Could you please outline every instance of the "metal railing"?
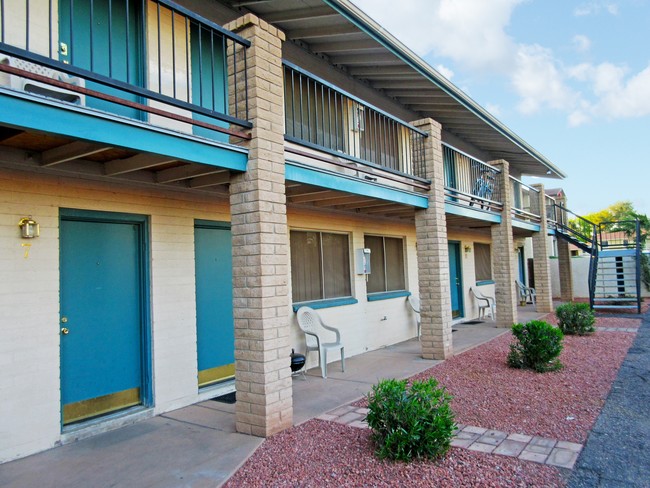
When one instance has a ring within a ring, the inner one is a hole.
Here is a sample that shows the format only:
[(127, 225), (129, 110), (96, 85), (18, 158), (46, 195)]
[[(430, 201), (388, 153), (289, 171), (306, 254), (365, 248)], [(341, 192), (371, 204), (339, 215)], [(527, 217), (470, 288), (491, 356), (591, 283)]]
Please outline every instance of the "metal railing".
[(502, 198), (502, 189), (500, 183), (499, 170), (460, 151), (448, 145), (443, 143), (444, 182), (445, 186), (445, 194), (447, 201), (462, 205), (466, 205), (483, 210), (498, 212), (503, 209)]
[(518, 220), (536, 223), (541, 223), (541, 216), (536, 214), (531, 211), (531, 198), (538, 198), (539, 190), (524, 183), (520, 180), (510, 175), (509, 177), (513, 199), (511, 210), (513, 218)]
[(557, 226), (556, 203), (555, 199), (545, 194), (545, 211), (548, 227), (549, 228), (554, 230)]
[(284, 62), (285, 110), (285, 137), (287, 141), (320, 150), (361, 164), (368, 165), (393, 173), (425, 181), (427, 177), (425, 164), (424, 143), (427, 133), (400, 120), (288, 62)]
[(77, 103), (116, 114), (154, 123), (156, 115), (212, 131), (245, 138), (250, 137), (238, 129), (252, 127), (248, 119), (247, 86), (245, 52), (250, 42), (169, 0), (25, 0), (23, 9), (14, 7), (18, 2), (0, 1), (0, 72), (8, 73), (11, 80), (29, 80), (20, 83), (18, 88), (28, 92)]

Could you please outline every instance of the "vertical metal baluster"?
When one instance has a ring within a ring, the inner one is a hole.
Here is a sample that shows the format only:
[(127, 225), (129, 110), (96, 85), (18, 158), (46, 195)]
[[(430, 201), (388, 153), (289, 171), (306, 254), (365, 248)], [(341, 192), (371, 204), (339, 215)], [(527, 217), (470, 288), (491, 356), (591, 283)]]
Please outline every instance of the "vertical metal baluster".
[(304, 121), (303, 100), (303, 85), (302, 80), (303, 76), (300, 72), (298, 76), (299, 84), (299, 90), (300, 112), (300, 139), (304, 139), (304, 133), (303, 129), (304, 125)]
[[(225, 36), (221, 36), (220, 39), (221, 39), (222, 61), (223, 67), (222, 71), (223, 75), (223, 81), (222, 85), (224, 88), (224, 104), (223, 111), (225, 114), (229, 114), (228, 97), (228, 65), (226, 44), (227, 40)], [(238, 111), (236, 108), (235, 113), (235, 117), (239, 118), (238, 115)]]
[(112, 24), (112, 0), (108, 0), (109, 16), (108, 28), (109, 34), (109, 51), (108, 55), (109, 59), (109, 77), (112, 77), (113, 69), (113, 61), (112, 54), (113, 46), (112, 37), (113, 33)]
[(335, 119), (335, 145), (336, 143), (335, 149), (338, 150), (339, 148), (339, 138), (338, 134), (339, 130), (338, 109), (338, 95), (336, 91), (334, 91), (334, 97)]
[(26, 50), (29, 51), (29, 47), (30, 27), (30, 17), (29, 12), (30, 14), (30, 0), (27, 0), (25, 5), (26, 24), (25, 22), (26, 28), (26, 36), (25, 40)]
[(126, 67), (126, 82), (130, 84), (130, 54), (129, 50), (130, 42), (130, 0), (126, 0), (125, 9), (125, 33)]
[[(52, 19), (53, 11), (52, 0), (48, 0), (48, 36), (49, 54), (49, 58), (53, 60), (53, 49), (52, 45), (53, 43), (52, 39), (53, 31), (53, 26)], [(3, 21), (4, 23), (4, 16), (3, 3), (4, 2), (0, 1), (0, 12), (2, 15)], [(4, 37), (4, 29), (2, 29), (3, 35)]]
[(158, 66), (158, 93), (162, 94), (163, 91), (162, 86), (162, 68), (161, 45), (161, 24), (160, 3), (157, 3), (157, 44)]
[(191, 53), (190, 48), (190, 28), (189, 21), (188, 17), (185, 17), (185, 44), (186, 78), (186, 93), (187, 97), (186, 101), (189, 103), (192, 102), (191, 97), (190, 62), (190, 57)]
[(325, 89), (323, 84), (320, 84), (321, 92), (321, 118), (322, 140), (322, 145), (326, 147), (325, 138), (326, 135), (325, 130)]
[(311, 107), (310, 84), (310, 77), (305, 77), (306, 82), (307, 100), (307, 120), (308, 140), (312, 143), (311, 118)]
[(174, 99), (177, 99), (176, 64), (176, 48), (175, 25), (175, 13), (173, 9), (170, 9), (171, 15), (171, 25), (172, 47), (172, 75), (173, 89), (172, 91)]
[[(237, 44), (233, 39), (232, 43), (233, 53), (233, 59), (234, 81), (233, 79), (234, 86), (236, 114), (240, 113), (239, 112), (238, 103), (238, 89), (237, 66)], [(246, 56), (244, 53), (244, 62)], [(247, 92), (245, 96), (247, 101)], [(246, 119), (248, 116), (246, 113)], [(247, 87), (246, 90), (247, 91)]]
[(215, 111), (215, 75), (214, 71), (215, 67), (214, 60), (214, 32), (210, 29), (210, 59), (211, 75), (210, 73), (211, 81), (211, 94), (212, 106), (212, 110)]
[(329, 147), (330, 149), (334, 149), (336, 148), (332, 146), (332, 114), (331, 93), (332, 89), (328, 88), (327, 89), (328, 105), (327, 103), (328, 110), (328, 141)]
[(75, 53), (74, 44), (74, 33), (72, 27), (74, 23), (74, 0), (70, 0), (70, 16), (69, 33), (70, 45), (68, 49), (69, 54), (70, 58), (70, 64), (74, 65), (74, 51)]
[(198, 28), (199, 36), (198, 34), (199, 62), (199, 91), (200, 89), (199, 98), (199, 105), (203, 108), (203, 67), (202, 44), (202, 31), (203, 29), (201, 24), (198, 24)]
[(292, 131), (291, 135), (295, 138), (295, 124), (296, 120), (295, 113), (295, 85), (294, 76), (295, 74), (293, 69), (290, 69), (291, 77), (291, 102), (292, 124)]
[(4, 0), (0, 0), (0, 13), (2, 17), (0, 26), (1, 34), (0, 40), (3, 44), (5, 41), (5, 15)]
[(89, 39), (90, 61), (90, 70), (94, 72), (95, 71), (94, 66), (94, 58), (93, 54), (94, 48), (94, 0), (90, 0), (89, 11), (90, 11), (89, 34), (90, 38)]
[(244, 72), (245, 94), (245, 98), (246, 116), (247, 121), (248, 119), (248, 109), (249, 111), (248, 102), (248, 89), (247, 66), (247, 50), (246, 46), (242, 45), (242, 49), (244, 53)]

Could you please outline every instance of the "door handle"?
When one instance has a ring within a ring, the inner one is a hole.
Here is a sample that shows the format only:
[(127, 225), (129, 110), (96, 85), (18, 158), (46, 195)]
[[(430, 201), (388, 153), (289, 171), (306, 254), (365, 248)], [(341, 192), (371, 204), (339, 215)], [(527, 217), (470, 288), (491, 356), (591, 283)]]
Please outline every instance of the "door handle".
[(62, 335), (66, 335), (69, 334), (69, 329), (65, 327), (61, 328), (61, 333)]

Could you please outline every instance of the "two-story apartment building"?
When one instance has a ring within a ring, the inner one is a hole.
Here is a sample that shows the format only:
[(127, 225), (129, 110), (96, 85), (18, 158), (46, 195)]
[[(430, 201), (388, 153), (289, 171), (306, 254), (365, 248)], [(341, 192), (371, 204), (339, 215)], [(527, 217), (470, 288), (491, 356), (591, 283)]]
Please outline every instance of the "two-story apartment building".
[(496, 297), (498, 324), (508, 327), (517, 317), (515, 281), (525, 269), (516, 259), (524, 239), (532, 237), (538, 311), (551, 311), (544, 188), (523, 185), (522, 175), (564, 177), (561, 171), (347, 0), (204, 1), (134, 0), (4, 0), (0, 5), (0, 295), (0, 365), (0, 463), (208, 398), (235, 385), (238, 431), (265, 436), (292, 425), (292, 383), (289, 366), (290, 349), (304, 350), (304, 339), (294, 319), (298, 306), (308, 304), (341, 329), (348, 356), (414, 338), (417, 324), (405, 298), (412, 293), (421, 299), (422, 356), (441, 359), (453, 354), (452, 323), (478, 314), (470, 287)]

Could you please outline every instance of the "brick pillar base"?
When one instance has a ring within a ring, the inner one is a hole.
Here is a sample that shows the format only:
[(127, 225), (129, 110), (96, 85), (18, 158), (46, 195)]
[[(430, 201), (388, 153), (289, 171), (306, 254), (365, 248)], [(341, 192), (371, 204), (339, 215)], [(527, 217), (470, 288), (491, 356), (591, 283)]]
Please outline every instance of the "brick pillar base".
[(509, 174), (509, 164), (506, 160), (491, 161), (490, 164), (501, 171), (498, 176), (501, 193), (500, 197), (503, 204), (502, 219), (501, 224), (496, 224), (491, 226), (492, 244), (492, 255), (493, 277), (495, 281), (495, 290), (497, 327), (510, 328), (512, 324), (517, 322), (517, 302), (518, 296), (515, 290), (515, 281), (517, 277), (511, 212), (512, 204), (512, 195)]
[(416, 127), (429, 133), (424, 143), (424, 154), (427, 176), (432, 182), (429, 198), (429, 205), (427, 209), (417, 210), (415, 215), (417, 246), (419, 286), (421, 306), (421, 345), (423, 359), (445, 359), (453, 353), (451, 324), (451, 307), (448, 246), (444, 201), (444, 180), (440, 124), (431, 119), (425, 119), (411, 123)]
[[(236, 410), (236, 429), (240, 432), (265, 437), (292, 426), (292, 384), (290, 366), (288, 274), (288, 235), (285, 192), (283, 117), (283, 76), (281, 60), (281, 50), (284, 34), (252, 14), (248, 14), (225, 27), (251, 41), (251, 46), (246, 50), (248, 82), (249, 120), (253, 123), (252, 138), (247, 144), (249, 150), (248, 171), (231, 178), (230, 195), (233, 248), (233, 278), (236, 370), (235, 377), (237, 395)], [(229, 73), (233, 72), (232, 56), (229, 56)], [(240, 58), (237, 63), (238, 69), (243, 69), (244, 64)], [(237, 89), (245, 89), (242, 83)], [(237, 98), (243, 100), (243, 92)]]

